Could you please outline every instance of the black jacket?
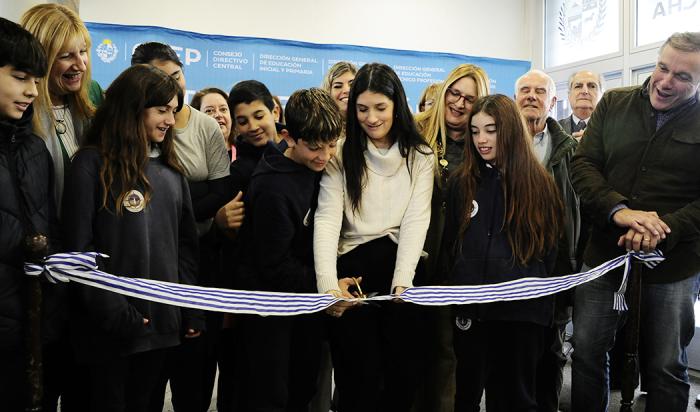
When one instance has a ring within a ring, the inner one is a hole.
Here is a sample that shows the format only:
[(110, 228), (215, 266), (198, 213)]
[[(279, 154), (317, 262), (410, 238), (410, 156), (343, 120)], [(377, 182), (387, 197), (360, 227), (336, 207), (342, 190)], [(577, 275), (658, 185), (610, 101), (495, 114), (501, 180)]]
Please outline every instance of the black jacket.
[[(448, 187), (447, 181), (449, 176), (456, 173), (463, 161), (464, 153), (464, 140), (456, 141), (448, 137), (444, 157), (448, 162), (444, 172), (435, 181), (434, 188), (431, 200), (431, 218), (429, 227), (426, 236), (424, 251), (428, 253), (428, 257), (425, 261), (426, 283), (432, 285), (445, 283), (448, 273), (441, 272), (440, 261), (440, 252), (442, 249), (442, 244), (445, 221), (445, 216)], [(420, 285), (421, 278), (414, 279), (414, 284)], [(437, 167), (442, 169), (442, 165)]]
[[(457, 178), (451, 179), (449, 185), (443, 245), (449, 255), (448, 259), (449, 283), (455, 285), (476, 285), (500, 283), (527, 277), (549, 277), (552, 273), (556, 253), (555, 249), (540, 260), (533, 259), (526, 267), (514, 262), (513, 254), (508, 241), (507, 233), (501, 230), (504, 217), (505, 207), (500, 172), (481, 161), (480, 168), (480, 175), (475, 201), (478, 206), (463, 237), (459, 239), (459, 230), (465, 210), (462, 200), (462, 189)], [(484, 304), (464, 305), (457, 307), (457, 311), (465, 317), (479, 320), (526, 321), (546, 326), (550, 325), (553, 307), (553, 296), (548, 296), (535, 299)]]
[[(32, 230), (49, 235), (52, 243), (56, 247), (55, 209), (52, 198), (53, 184), (52, 163), (50, 155), (43, 141), (31, 132), (30, 125), (33, 112), (31, 106), (19, 121), (0, 121), (0, 185), (2, 192), (0, 199), (0, 348), (21, 345), (22, 335), (22, 327), (27, 311), (23, 301), (25, 275), (23, 268), (25, 257), (23, 242), (27, 230)], [(63, 300), (64, 285), (44, 284), (43, 324), (42, 333), (45, 339), (50, 340), (62, 334), (65, 321), (65, 311), (61, 307)], [(16, 166), (16, 174), (21, 189), (17, 191), (10, 169), (13, 162)], [(22, 215), (25, 212), (34, 228), (25, 228)], [(17, 195), (21, 192), (24, 199), (24, 203)]]
[[(202, 278), (206, 285), (228, 288), (236, 288), (240, 255), (240, 233), (234, 239), (230, 239), (221, 232), (217, 226), (213, 225), (212, 229), (208, 235), (202, 238), (202, 248), (201, 252), (204, 259), (208, 258), (210, 262), (202, 261)], [(230, 175), (228, 179), (229, 189), (235, 197), (240, 190), (245, 195), (248, 191), (248, 187), (254, 170), (267, 147), (275, 145), (271, 142), (261, 147), (256, 147), (238, 139), (236, 143), (237, 156), (235, 161), (230, 164)], [(249, 204), (245, 203), (245, 214), (251, 213), (251, 209)]]
[(240, 237), (241, 253), (241, 265), (239, 269), (240, 287), (252, 290), (264, 290), (286, 292), (301, 292), (312, 293), (317, 292), (313, 258), (313, 220), (321, 175), (286, 157), (274, 146), (269, 146), (254, 172), (245, 198), (246, 214)]
[(240, 139), (236, 142), (237, 156), (235, 161), (231, 163), (230, 169), (231, 183), (235, 195), (239, 190), (246, 194), (251, 178), (256, 167), (263, 154), (269, 146), (274, 146), (274, 142), (268, 142), (266, 146), (258, 147), (254, 146)]
[[(64, 197), (63, 218), (66, 246), (73, 251), (98, 251), (111, 256), (99, 265), (103, 270), (119, 276), (138, 277), (187, 284), (196, 284), (198, 239), (188, 186), (184, 177), (157, 158), (150, 158), (144, 171), (152, 187), (151, 199), (144, 210), (137, 212), (123, 211), (121, 216), (114, 213), (114, 200), (108, 200), (108, 209), (102, 208), (102, 191), (99, 181), (99, 173), (102, 162), (97, 150), (87, 149), (79, 152), (74, 158)], [(204, 329), (202, 312), (133, 298), (82, 285), (71, 284), (71, 330), (78, 355), (84, 360), (130, 354), (177, 345), (186, 328)], [(149, 325), (143, 326), (143, 317), (151, 320)], [(113, 195), (118, 197), (119, 189), (113, 188)], [(142, 192), (144, 188), (132, 188)]]
[(547, 121), (547, 126), (552, 140), (552, 152), (545, 168), (551, 174), (560, 193), (564, 208), (564, 222), (562, 242), (561, 241), (554, 274), (561, 275), (574, 273), (580, 268), (582, 253), (580, 246), (582, 244), (580, 239), (582, 230), (580, 206), (579, 198), (574, 189), (570, 176), (570, 164), (578, 143), (570, 135), (565, 132), (557, 121), (550, 117)]

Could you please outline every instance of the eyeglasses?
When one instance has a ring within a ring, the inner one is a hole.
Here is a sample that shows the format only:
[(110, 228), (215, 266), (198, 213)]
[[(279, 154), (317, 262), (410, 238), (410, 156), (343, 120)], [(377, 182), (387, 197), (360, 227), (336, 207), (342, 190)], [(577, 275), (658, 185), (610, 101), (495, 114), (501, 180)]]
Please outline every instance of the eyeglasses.
[(464, 99), (465, 104), (473, 104), (477, 98), (475, 96), (471, 96), (463, 94), (457, 90), (452, 88), (448, 88), (446, 94), (446, 98), (449, 103), (457, 103), (460, 99)]

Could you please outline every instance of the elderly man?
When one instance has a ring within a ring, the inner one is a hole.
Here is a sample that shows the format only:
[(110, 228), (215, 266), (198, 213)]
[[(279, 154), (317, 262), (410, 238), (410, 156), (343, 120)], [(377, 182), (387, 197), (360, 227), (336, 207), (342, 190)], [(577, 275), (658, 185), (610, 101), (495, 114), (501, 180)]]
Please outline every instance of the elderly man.
[(558, 120), (565, 132), (571, 135), (579, 142), (584, 130), (594, 110), (601, 98), (604, 90), (603, 77), (600, 75), (588, 70), (584, 70), (573, 73), (569, 78), (568, 85), (568, 99), (573, 113), (568, 117)]
[[(592, 267), (628, 250), (662, 250), (667, 259), (653, 269), (644, 269), (642, 277), (640, 345), (641, 370), (648, 393), (646, 407), (648, 411), (686, 411), (689, 392), (686, 350), (695, 330), (694, 305), (698, 292), (698, 274), (700, 270), (700, 116), (698, 89), (700, 82), (700, 32), (672, 34), (660, 49), (655, 70), (643, 85), (612, 90), (605, 94), (594, 113), (572, 164), (572, 179), (585, 207), (594, 220), (593, 230), (584, 255), (585, 266)], [(604, 411), (608, 403), (608, 374), (606, 353), (612, 347), (623, 313), (613, 310), (613, 292), (619, 287), (620, 273), (610, 274), (578, 287), (575, 296), (572, 401), (574, 411)]]
[[(569, 178), (569, 164), (577, 145), (576, 141), (562, 130), (558, 122), (548, 115), (556, 102), (556, 89), (553, 81), (544, 71), (532, 70), (519, 78), (516, 83), (515, 99), (533, 137), (533, 148), (538, 159), (553, 176), (561, 194), (565, 208), (564, 227), (562, 231), (564, 235), (560, 244), (554, 274), (561, 275), (572, 273), (578, 268), (576, 260), (580, 228), (579, 201)], [(570, 295), (561, 294), (556, 297), (554, 318), (546, 340), (548, 350), (543, 353), (538, 367), (537, 396), (538, 410), (556, 412), (563, 379), (562, 370), (567, 360), (562, 351), (566, 324), (570, 318)]]

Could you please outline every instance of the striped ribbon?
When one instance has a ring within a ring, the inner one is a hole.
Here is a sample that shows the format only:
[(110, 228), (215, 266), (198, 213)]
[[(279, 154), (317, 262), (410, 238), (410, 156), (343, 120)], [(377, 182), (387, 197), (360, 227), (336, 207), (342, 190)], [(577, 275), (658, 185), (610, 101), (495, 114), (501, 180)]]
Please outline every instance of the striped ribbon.
[[(136, 298), (178, 306), (220, 312), (284, 316), (306, 314), (321, 311), (339, 301), (352, 299), (337, 298), (327, 294), (305, 293), (288, 293), (221, 289), (179, 284), (155, 280), (116, 276), (99, 270), (96, 261), (97, 257), (108, 257), (102, 254), (91, 252), (80, 253), (74, 252), (55, 254), (47, 257), (42, 265), (25, 263), (25, 273), (31, 276), (45, 275), (48, 280), (53, 283), (70, 281)], [(635, 258), (652, 268), (665, 259), (659, 250), (651, 253), (631, 252), (613, 259), (585, 272), (562, 276), (546, 278), (529, 277), (497, 284), (461, 286), (428, 286), (407, 288), (400, 296), (402, 300), (421, 305), (455, 305), (517, 300), (541, 297), (569, 289), (597, 278), (614, 269), (624, 265), (625, 271), (622, 284), (615, 294), (615, 310), (625, 310), (624, 293), (629, 272), (631, 259)], [(395, 295), (381, 295), (362, 301), (376, 301), (396, 299)]]

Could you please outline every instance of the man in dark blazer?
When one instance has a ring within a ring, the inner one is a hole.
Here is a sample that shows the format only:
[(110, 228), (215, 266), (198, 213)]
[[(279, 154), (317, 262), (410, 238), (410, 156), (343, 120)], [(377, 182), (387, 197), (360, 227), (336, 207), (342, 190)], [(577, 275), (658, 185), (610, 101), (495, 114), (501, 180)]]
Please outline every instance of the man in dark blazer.
[(599, 74), (587, 70), (584, 70), (573, 73), (569, 78), (568, 85), (568, 98), (572, 111), (571, 115), (558, 121), (565, 132), (579, 141), (591, 115), (597, 105), (603, 94), (604, 88), (603, 77)]

